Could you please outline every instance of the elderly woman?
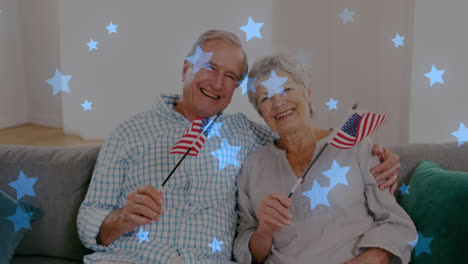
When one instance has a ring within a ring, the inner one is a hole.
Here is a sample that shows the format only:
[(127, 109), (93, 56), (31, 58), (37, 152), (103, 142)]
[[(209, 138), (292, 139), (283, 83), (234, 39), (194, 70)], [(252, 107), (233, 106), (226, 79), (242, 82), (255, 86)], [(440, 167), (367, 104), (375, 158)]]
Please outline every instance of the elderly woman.
[[(279, 139), (264, 146), (249, 154), (244, 163), (238, 177), (238, 208), (239, 220), (234, 249), (234, 255), (239, 263), (263, 262), (270, 263), (324, 263), (409, 263), (412, 249), (411, 242), (417, 238), (417, 232), (411, 219), (387, 190), (380, 190), (376, 181), (369, 170), (380, 162), (370, 154), (373, 143), (368, 138), (353, 148), (344, 150), (328, 146), (307, 174), (304, 181), (290, 199), (287, 194), (325, 143), (334, 135), (333, 130), (321, 129), (314, 126), (312, 120), (311, 98), (312, 92), (308, 76), (299, 66), (282, 56), (265, 57), (257, 62), (249, 74), (249, 78), (256, 78), (255, 87), (256, 92), (249, 91), (249, 99), (270, 128), (277, 132)], [(283, 90), (272, 93), (270, 85), (274, 80), (278, 82), (286, 80)]]

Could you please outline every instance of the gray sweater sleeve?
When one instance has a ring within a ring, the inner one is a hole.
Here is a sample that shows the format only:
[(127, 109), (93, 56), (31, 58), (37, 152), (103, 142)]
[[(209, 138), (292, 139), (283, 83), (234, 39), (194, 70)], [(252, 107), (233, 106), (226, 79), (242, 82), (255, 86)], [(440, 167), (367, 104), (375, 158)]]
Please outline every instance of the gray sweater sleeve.
[(254, 209), (251, 205), (250, 199), (248, 193), (248, 178), (250, 175), (251, 167), (248, 161), (250, 159), (246, 159), (237, 177), (237, 185), (238, 189), (237, 196), (237, 205), (238, 221), (236, 237), (234, 243), (233, 253), (235, 258), (238, 263), (251, 263), (251, 254), (249, 248), (249, 242), (252, 235), (258, 226), (258, 222), (256, 218)]
[(373, 142), (369, 137), (358, 145), (357, 156), (365, 186), (365, 194), (368, 208), (373, 215), (375, 221), (372, 227), (362, 238), (355, 249), (357, 255), (369, 247), (376, 247), (384, 249), (396, 255), (390, 263), (409, 263), (411, 256), (412, 247), (409, 243), (417, 238), (417, 232), (414, 224), (410, 217), (397, 202), (394, 196), (389, 193), (389, 189), (380, 190), (373, 175), (370, 173), (370, 169), (374, 167), (380, 163), (376, 156), (371, 156)]

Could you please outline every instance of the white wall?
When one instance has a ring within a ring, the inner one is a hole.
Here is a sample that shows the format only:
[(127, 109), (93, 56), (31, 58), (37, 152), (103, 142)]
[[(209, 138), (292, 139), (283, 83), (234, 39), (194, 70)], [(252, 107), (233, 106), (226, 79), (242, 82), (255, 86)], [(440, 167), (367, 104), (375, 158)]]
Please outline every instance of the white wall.
[[(312, 53), (311, 67), (312, 79), (312, 100), (317, 113), (314, 125), (323, 128), (335, 127), (340, 124), (349, 112), (354, 103), (358, 103), (360, 109), (388, 114), (387, 123), (375, 133), (374, 138), (377, 142), (386, 145), (407, 143), (408, 133), (408, 101), (410, 86), (413, 0), (372, 1), (311, 0), (294, 0), (288, 1), (276, 0), (274, 6), (274, 16), (273, 47), (279, 52), (294, 55), (301, 49)], [(354, 23), (343, 24), (339, 15), (345, 8), (355, 11)], [(392, 40), (396, 33), (407, 37), (404, 42), (406, 47), (395, 48)], [(329, 110), (326, 104), (331, 96), (338, 101), (337, 110)]]
[(0, 128), (13, 126), (27, 122), (27, 115), (28, 109), (25, 85), (24, 86), (23, 56), (21, 44), (21, 28), (19, 16), (19, 3), (15, 0), (0, 0), (0, 10), (3, 10), (0, 14)]
[[(450, 134), (458, 129), (461, 121), (468, 126), (468, 62), (468, 42), (466, 12), (468, 8), (468, 1), (450, 0), (441, 1), (433, 0), (416, 0), (415, 9), (414, 37), (412, 71), (412, 86), (410, 110), (410, 143), (431, 142), (450, 142), (458, 139)], [(439, 69), (447, 70), (443, 76), (444, 84), (437, 83), (430, 87), (429, 80), (424, 74), (431, 71), (432, 64)]]
[[(252, 1), (248, 0), (232, 1), (199, 0), (195, 1), (162, 1), (88, 0), (75, 1), (71, 0), (62, 0), (60, 4), (60, 56), (63, 73), (72, 75), (70, 86), (71, 93), (62, 93), (63, 125), (66, 132), (77, 133), (86, 138), (104, 138), (120, 121), (137, 112), (149, 109), (161, 92), (178, 93), (182, 92), (181, 71), (184, 58), (199, 35), (210, 28), (225, 29), (236, 33), (244, 42), (245, 48), (251, 61), (263, 55), (271, 53), (272, 7), (270, 0)], [(246, 112), (253, 119), (260, 120), (248, 102), (246, 95), (241, 96), (240, 88), (235, 94), (232, 104), (226, 112)], [(239, 28), (247, 23), (249, 15), (257, 22), (265, 22), (261, 30), (264, 39), (253, 39), (245, 43), (245, 33)], [(93, 102), (93, 111), (83, 112), (81, 105), (85, 99)], [(91, 37), (98, 42), (98, 50), (89, 51), (86, 44)], [(116, 34), (108, 35), (106, 28), (110, 21), (118, 25)], [(52, 67), (48, 70), (52, 73), (56, 69)]]

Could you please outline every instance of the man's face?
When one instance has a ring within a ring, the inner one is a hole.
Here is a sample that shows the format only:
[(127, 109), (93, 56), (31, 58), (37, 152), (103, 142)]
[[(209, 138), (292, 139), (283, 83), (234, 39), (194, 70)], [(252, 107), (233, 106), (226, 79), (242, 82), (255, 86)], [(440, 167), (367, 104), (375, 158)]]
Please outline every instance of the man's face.
[(212, 116), (216, 114), (228, 106), (231, 101), (234, 90), (238, 87), (237, 81), (240, 80), (244, 64), (244, 57), (241, 49), (228, 41), (220, 39), (212, 39), (205, 42), (201, 48), (205, 52), (212, 52), (214, 53), (210, 59), (211, 70), (207, 68), (202, 68), (194, 74), (193, 64), (185, 59), (182, 78), (183, 84), (183, 91), (182, 100), (185, 110), (190, 112), (191, 115), (204, 118)]

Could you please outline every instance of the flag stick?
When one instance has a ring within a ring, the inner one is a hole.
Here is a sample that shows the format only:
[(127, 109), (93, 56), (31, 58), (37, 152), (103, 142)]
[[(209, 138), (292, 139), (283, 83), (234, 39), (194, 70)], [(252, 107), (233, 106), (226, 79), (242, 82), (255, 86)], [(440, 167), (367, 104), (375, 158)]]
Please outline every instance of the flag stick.
[(318, 154), (315, 158), (309, 165), (305, 172), (303, 174), (297, 181), (293, 187), (289, 195), (287, 196), (290, 198), (303, 181), (304, 180), (306, 175), (312, 166), (318, 159), (321, 155), (328, 145), (328, 141), (321, 149)]
[(219, 116), (219, 113), (215, 118), (214, 120), (211, 120), (209, 124), (207, 124), (203, 130), (193, 142), (192, 144), (184, 154), (182, 157), (171, 171), (164, 181), (161, 186), (164, 187), (167, 182), (171, 177), (175, 171), (180, 165), (185, 158), (192, 149), (200, 137), (205, 131), (211, 127), (211, 126)]

